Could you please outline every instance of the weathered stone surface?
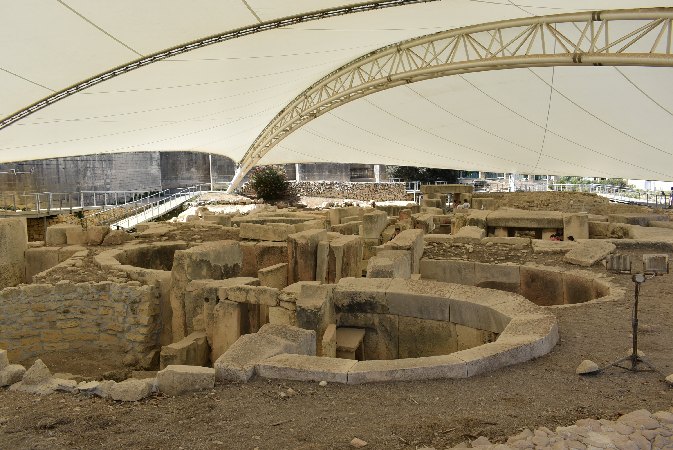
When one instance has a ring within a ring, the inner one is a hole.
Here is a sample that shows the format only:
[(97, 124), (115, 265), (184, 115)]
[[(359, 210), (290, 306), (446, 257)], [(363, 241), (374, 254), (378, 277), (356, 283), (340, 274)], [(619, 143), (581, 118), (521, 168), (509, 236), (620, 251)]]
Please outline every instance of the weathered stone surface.
[(183, 365), (202, 366), (207, 365), (210, 359), (209, 348), (206, 333), (202, 332), (195, 332), (175, 343), (162, 347), (160, 358), (160, 366), (162, 369), (170, 365)]
[[(112, 230), (104, 237), (102, 244), (109, 246), (116, 246), (121, 245), (126, 242), (134, 240), (133, 236), (125, 231), (121, 230)], [(57, 245), (55, 242), (53, 245)]]
[(10, 364), (0, 370), (0, 387), (9, 386), (14, 384), (20, 382), (26, 372), (26, 368), (21, 365), (15, 364)]
[(388, 224), (388, 218), (386, 212), (378, 210), (375, 210), (363, 215), (362, 219), (363, 225), (363, 237), (366, 239), (380, 239), (381, 234)]
[(322, 338), (322, 357), (336, 358), (336, 345), (337, 347), (336, 338), (336, 324), (329, 324), (326, 328), (325, 332)]
[(412, 358), (443, 355), (458, 351), (457, 342), (456, 325), (450, 322), (444, 321), (431, 320), (400, 316), (398, 320), (399, 332), (399, 358)]
[(157, 373), (157, 382), (158, 390), (164, 394), (174, 396), (196, 391), (213, 388), (215, 381), (215, 369), (206, 367), (200, 367), (181, 365), (169, 365), (164, 369)]
[(594, 362), (590, 360), (583, 360), (580, 364), (576, 369), (576, 374), (582, 375), (589, 374), (597, 373), (600, 369), (598, 365)]
[(312, 281), (316, 280), (317, 259), (317, 253), (318, 243), (327, 239), (327, 232), (324, 230), (309, 230), (302, 232), (293, 234), (288, 236), (288, 261), (289, 265), (288, 278), (288, 283), (294, 283), (298, 281)]
[(467, 370), (464, 362), (452, 355), (443, 355), (418, 358), (387, 360), (358, 361), (348, 373), (348, 384), (358, 384), (368, 382), (401, 381), (440, 378), (463, 378), (467, 376)]
[(461, 228), (455, 235), (454, 242), (459, 243), (481, 243), (482, 238), (486, 237), (486, 232), (483, 228), (479, 228), (474, 226), (466, 226)]
[(411, 252), (412, 267), (412, 273), (419, 273), (420, 267), (420, 260), (423, 253), (424, 247), (423, 231), (418, 229), (412, 229), (403, 231), (391, 241), (386, 243), (381, 246), (377, 247), (377, 252), (380, 250), (407, 250)]
[(571, 235), (575, 240), (580, 239), (589, 239), (589, 217), (587, 213), (577, 213), (573, 214), (564, 214), (563, 219), (564, 229), (563, 233), (566, 239)]
[(29, 248), (25, 250), (25, 283), (31, 283), (34, 275), (38, 274), (55, 266), (61, 262), (59, 256), (60, 247), (42, 247), (38, 248)]
[(134, 379), (128, 379), (110, 386), (108, 387), (108, 393), (111, 398), (116, 401), (122, 401), (129, 402), (142, 400), (150, 395), (152, 390), (152, 380), (146, 379), (142, 380)]
[(23, 377), (22, 381), (24, 385), (35, 385), (39, 384), (44, 383), (51, 379), (52, 375), (50, 371), (47, 366), (43, 363), (41, 359), (37, 359), (32, 366), (28, 369)]
[(281, 354), (261, 361), (256, 367), (257, 373), (262, 377), (276, 379), (286, 379), (306, 381), (322, 381), (343, 383), (347, 383), (348, 377), (348, 371), (355, 365), (356, 361), (343, 359), (291, 354)]
[(515, 264), (496, 264), (474, 263), (474, 286), (518, 293), (520, 290), (520, 266)]
[(104, 239), (110, 230), (110, 228), (106, 226), (92, 226), (87, 227), (85, 236), (87, 245), (95, 245), (93, 246), (101, 245)]
[(315, 332), (294, 327), (266, 324), (256, 333), (243, 335), (221, 356), (217, 360), (214, 365), (216, 372), (216, 378), (220, 381), (247, 381), (255, 374), (255, 365), (268, 358), (283, 353), (315, 355), (316, 349)]
[(616, 246), (612, 243), (599, 240), (585, 240), (581, 241), (578, 241), (574, 248), (565, 254), (564, 261), (566, 262), (586, 267), (590, 267), (597, 262), (602, 260), (616, 249)]
[(384, 250), (377, 252), (377, 256), (370, 258), (367, 264), (367, 278), (403, 278), (407, 279), (411, 277), (411, 255), (410, 251), (404, 250)]
[(474, 285), (476, 280), (475, 277), (475, 262), (454, 260), (436, 260), (422, 259), (420, 262), (420, 271), (422, 278), (440, 281), (447, 283), (452, 283), (468, 285)]
[(288, 236), (296, 231), (294, 225), (279, 223), (266, 224), (240, 223), (240, 238), (245, 239), (265, 241), (286, 241)]
[(278, 264), (263, 268), (258, 270), (258, 277), (260, 281), (260, 285), (263, 286), (282, 289), (288, 286), (288, 275), (287, 277), (288, 266), (287, 262)]
[(15, 286), (23, 282), (25, 278), (25, 266), (24, 253), (28, 247), (28, 240), (26, 220), (22, 218), (12, 218), (10, 219), (0, 219), (0, 290), (6, 287)]
[(487, 223), (489, 227), (524, 228), (522, 229), (539, 228), (545, 228), (549, 229), (556, 228), (563, 229), (563, 214), (556, 211), (515, 210), (497, 210), (489, 213), (487, 217)]
[(538, 305), (544, 306), (555, 305), (564, 303), (563, 274), (557, 271), (548, 270), (530, 266), (520, 266), (521, 284), (521, 295)]
[(117, 383), (111, 380), (105, 380), (103, 381), (96, 381), (82, 382), (77, 385), (78, 392), (85, 395), (94, 395), (103, 398), (107, 398), (109, 395), (109, 391), (110, 387)]

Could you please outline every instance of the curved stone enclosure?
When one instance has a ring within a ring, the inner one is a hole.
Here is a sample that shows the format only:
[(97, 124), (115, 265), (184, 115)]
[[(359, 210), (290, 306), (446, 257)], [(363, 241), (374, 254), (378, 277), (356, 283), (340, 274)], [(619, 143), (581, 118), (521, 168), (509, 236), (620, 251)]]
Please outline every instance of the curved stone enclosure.
[(558, 342), (558, 330), (556, 318), (552, 313), (533, 304), (518, 294), (462, 285), (422, 280), (343, 278), (335, 287), (332, 298), (338, 324), (344, 314), (355, 312), (398, 318), (414, 318), (450, 322), (458, 325), (498, 333), (497, 341), (446, 355), (402, 359), (359, 361), (302, 355), (280, 354), (259, 362), (256, 366), (257, 373), (262, 377), (304, 380), (323, 380), (353, 384), (378, 381), (411, 380), (442, 378), (465, 378), (509, 365), (526, 361), (547, 354)]
[(438, 260), (422, 259), (420, 265), (421, 278), (473, 286), (491, 288), (519, 294), (536, 304), (542, 306), (567, 305), (596, 300), (608, 300), (622, 297), (623, 291), (610, 283), (606, 277), (598, 277), (595, 273), (579, 270), (566, 270), (536, 265), (498, 264), (490, 264), (457, 260)]

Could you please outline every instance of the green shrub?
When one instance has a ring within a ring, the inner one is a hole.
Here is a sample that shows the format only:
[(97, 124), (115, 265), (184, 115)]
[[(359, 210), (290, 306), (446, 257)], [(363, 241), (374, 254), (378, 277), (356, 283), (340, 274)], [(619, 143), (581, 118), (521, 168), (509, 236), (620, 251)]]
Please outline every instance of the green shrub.
[(256, 167), (250, 174), (249, 186), (258, 198), (262, 199), (267, 202), (284, 201), (290, 201), (294, 199), (295, 195), (291, 187), (283, 170), (272, 166)]

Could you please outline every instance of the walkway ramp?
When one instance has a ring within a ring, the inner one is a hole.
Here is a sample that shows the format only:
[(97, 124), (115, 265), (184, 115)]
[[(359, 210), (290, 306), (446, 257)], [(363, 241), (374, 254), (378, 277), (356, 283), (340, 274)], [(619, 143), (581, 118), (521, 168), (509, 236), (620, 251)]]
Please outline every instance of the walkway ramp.
[(200, 193), (191, 191), (183, 193), (176, 194), (167, 198), (162, 199), (150, 204), (140, 206), (133, 211), (131, 215), (110, 225), (111, 229), (129, 229), (135, 227), (137, 224), (152, 220), (165, 214), (177, 208), (186, 202), (197, 196)]

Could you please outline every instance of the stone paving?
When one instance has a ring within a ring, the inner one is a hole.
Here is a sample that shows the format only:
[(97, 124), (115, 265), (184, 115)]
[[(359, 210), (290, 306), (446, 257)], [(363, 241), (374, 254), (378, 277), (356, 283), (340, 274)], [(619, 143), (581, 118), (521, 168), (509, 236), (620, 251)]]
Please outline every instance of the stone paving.
[[(534, 431), (527, 429), (517, 435), (510, 437), (505, 444), (494, 444), (484, 437), (480, 437), (471, 442), (471, 447), (485, 450), (544, 449), (562, 450), (569, 449), (591, 450), (597, 449), (640, 450), (673, 450), (673, 407), (668, 411), (661, 411), (653, 413), (643, 409), (626, 414), (614, 421), (607, 420), (581, 419), (575, 425), (564, 427), (557, 427), (554, 432), (542, 426)], [(470, 444), (464, 444), (453, 448), (469, 448)]]

